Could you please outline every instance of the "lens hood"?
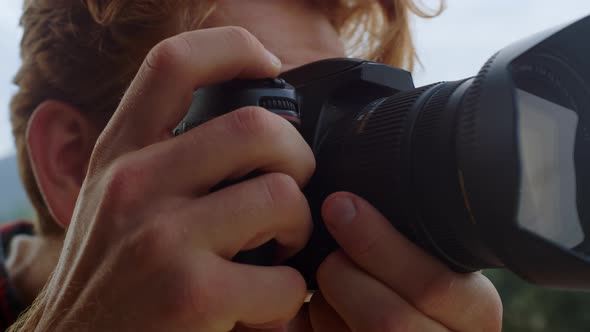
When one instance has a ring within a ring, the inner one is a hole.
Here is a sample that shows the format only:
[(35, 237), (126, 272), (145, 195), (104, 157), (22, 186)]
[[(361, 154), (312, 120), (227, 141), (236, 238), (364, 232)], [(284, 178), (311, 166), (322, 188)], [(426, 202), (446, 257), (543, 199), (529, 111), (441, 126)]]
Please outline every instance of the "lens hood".
[[(588, 83), (590, 76), (590, 45), (579, 40), (590, 34), (590, 16), (535, 35), (506, 47), (494, 55), (482, 68), (464, 97), (457, 125), (457, 157), (463, 197), (468, 208), (471, 222), (478, 226), (480, 237), (507, 267), (529, 281), (547, 286), (569, 288), (590, 288), (590, 215), (587, 207), (590, 203), (589, 189), (590, 119), (590, 91)], [(566, 210), (574, 212), (567, 215)]]

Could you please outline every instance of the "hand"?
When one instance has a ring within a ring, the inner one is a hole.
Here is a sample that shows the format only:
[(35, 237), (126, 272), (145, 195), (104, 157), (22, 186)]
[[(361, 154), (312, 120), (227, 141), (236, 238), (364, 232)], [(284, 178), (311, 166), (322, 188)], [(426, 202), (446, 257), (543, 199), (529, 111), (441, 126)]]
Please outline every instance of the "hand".
[(322, 213), (328, 229), (342, 248), (328, 256), (318, 270), (317, 277), (320, 291), (312, 297), (309, 310), (309, 320), (314, 332), (369, 332), (373, 331), (436, 332), (450, 331), (461, 332), (496, 332), (501, 330), (502, 305), (497, 292), (489, 280), (480, 273), (460, 274), (453, 272), (436, 259), (426, 253), (396, 231), (384, 217), (366, 201), (349, 193), (335, 193), (324, 202)]
[[(312, 152), (295, 128), (282, 118), (260, 108), (241, 109), (208, 122), (178, 137), (172, 137), (170, 132), (188, 110), (194, 88), (236, 78), (257, 78), (277, 76), (281, 64), (271, 57), (257, 39), (243, 29), (227, 27), (184, 33), (162, 42), (150, 52), (111, 120), (97, 142), (58, 264), (45, 292), (38, 299), (25, 325), (44, 331), (229, 331), (237, 324), (253, 326), (278, 326), (294, 317), (306, 297), (306, 286), (301, 274), (289, 267), (260, 267), (235, 263), (230, 260), (238, 251), (254, 248), (273, 238), (279, 242), (282, 256), (290, 255), (304, 247), (311, 230), (311, 218), (307, 202), (300, 189), (313, 173), (315, 162)], [(255, 170), (262, 170), (265, 174), (211, 193), (211, 188), (222, 181), (241, 178)]]

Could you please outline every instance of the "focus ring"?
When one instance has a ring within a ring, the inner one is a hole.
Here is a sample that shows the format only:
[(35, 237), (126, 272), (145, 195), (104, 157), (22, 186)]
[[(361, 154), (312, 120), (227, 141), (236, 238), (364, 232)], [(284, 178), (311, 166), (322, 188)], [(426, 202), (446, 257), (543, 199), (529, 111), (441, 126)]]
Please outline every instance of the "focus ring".
[[(399, 93), (366, 108), (356, 120), (351, 140), (347, 148), (350, 152), (346, 167), (350, 174), (342, 174), (353, 186), (352, 190), (379, 207), (382, 213), (392, 221), (397, 229), (411, 239), (417, 241), (415, 228), (407, 218), (404, 201), (406, 197), (404, 178), (405, 171), (404, 153), (405, 145), (411, 126), (411, 115), (420, 99), (434, 85), (430, 85), (410, 91)], [(376, 186), (367, 186), (367, 183), (374, 183)]]
[(435, 251), (451, 264), (455, 270), (463, 272), (475, 271), (486, 264), (472, 254), (470, 247), (466, 245), (463, 238), (465, 234), (459, 230), (464, 227), (461, 223), (462, 217), (453, 207), (461, 206), (462, 202), (450, 201), (456, 197), (460, 197), (460, 192), (453, 192), (457, 182), (454, 139), (454, 117), (456, 105), (449, 105), (452, 95), (466, 80), (442, 84), (425, 105), (416, 123), (412, 145), (412, 149), (414, 162), (412, 168), (413, 186), (417, 195), (417, 214), (421, 216), (419, 222), (423, 234)]
[[(357, 161), (356, 169), (366, 174), (381, 177), (391, 177), (391, 174), (396, 174), (396, 178), (400, 179), (402, 171), (400, 168), (402, 164), (402, 146), (408, 125), (408, 115), (419, 97), (433, 86), (427, 86), (408, 92), (404, 92), (385, 99), (363, 114), (362, 118), (357, 119), (354, 148)], [(388, 163), (387, 167), (383, 167), (383, 162)], [(398, 179), (395, 184), (400, 184)], [(385, 174), (378, 174), (385, 171)]]
[(476, 140), (475, 136), (476, 132), (475, 126), (478, 109), (478, 105), (482, 89), (482, 85), (488, 74), (496, 58), (499, 53), (496, 53), (487, 61), (478, 74), (473, 83), (467, 92), (465, 98), (463, 110), (459, 115), (460, 121), (458, 128), (459, 139), (459, 143), (462, 147), (461, 150), (466, 149), (471, 149), (475, 148)]

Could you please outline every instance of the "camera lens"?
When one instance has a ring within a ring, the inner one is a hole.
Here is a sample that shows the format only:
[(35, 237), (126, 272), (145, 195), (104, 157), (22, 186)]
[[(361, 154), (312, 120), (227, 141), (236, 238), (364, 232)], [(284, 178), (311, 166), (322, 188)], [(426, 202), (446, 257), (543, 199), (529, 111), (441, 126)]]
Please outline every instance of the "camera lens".
[(455, 270), (465, 272), (510, 264), (518, 249), (525, 256), (535, 252), (522, 252), (520, 245), (525, 237), (522, 232), (556, 246), (586, 255), (590, 248), (586, 236), (590, 230), (590, 222), (587, 204), (590, 185), (588, 179), (590, 142), (587, 110), (590, 105), (590, 91), (585, 83), (570, 66), (572, 62), (562, 60), (554, 56), (528, 54), (510, 63), (509, 70), (493, 68), (497, 56), (492, 57), (477, 77), (454, 82), (442, 82), (372, 101), (353, 118), (341, 121), (342, 128), (330, 132), (319, 150), (317, 176), (330, 191), (343, 190), (352, 191), (371, 201), (405, 235), (440, 258)]
[(458, 114), (469, 89), (473, 84), (474, 78), (459, 81), (438, 83), (377, 100), (365, 107), (352, 121), (348, 119), (342, 122), (349, 129), (335, 130), (319, 150), (316, 177), (322, 179), (322, 184), (332, 190), (347, 190), (360, 195), (373, 203), (403, 233), (413, 241), (428, 249), (457, 271), (465, 272), (478, 270), (484, 267), (500, 266), (493, 253), (479, 238), (477, 224), (473, 224), (469, 204), (463, 196), (461, 177), (457, 163), (456, 132)]

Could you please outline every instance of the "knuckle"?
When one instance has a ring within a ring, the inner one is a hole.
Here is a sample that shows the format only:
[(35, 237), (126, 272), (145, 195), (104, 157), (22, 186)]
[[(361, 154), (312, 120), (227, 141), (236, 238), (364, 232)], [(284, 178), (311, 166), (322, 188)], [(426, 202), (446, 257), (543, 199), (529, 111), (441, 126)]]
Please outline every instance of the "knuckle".
[(175, 248), (174, 244), (180, 242), (176, 233), (172, 227), (161, 227), (159, 222), (150, 222), (140, 228), (129, 242), (131, 246), (130, 251), (139, 261), (144, 261), (146, 257), (150, 257), (150, 259), (155, 261), (164, 260), (172, 254), (171, 251)]
[(168, 38), (160, 42), (150, 50), (146, 57), (145, 64), (151, 71), (160, 72), (168, 72), (175, 71), (176, 68), (182, 68), (186, 64), (190, 51), (190, 46), (183, 34)]
[(211, 287), (211, 278), (204, 272), (192, 274), (190, 280), (185, 280), (176, 292), (172, 292), (172, 294), (176, 293), (172, 307), (176, 307), (178, 312), (198, 317), (199, 320), (206, 320), (212, 311), (211, 308), (215, 302), (214, 287)]
[[(173, 317), (177, 321), (193, 322), (197, 321), (202, 326), (208, 326), (211, 328), (219, 323), (218, 315), (221, 309), (219, 305), (220, 298), (219, 290), (223, 288), (223, 278), (217, 277), (206, 269), (199, 269), (196, 271), (191, 271), (187, 269), (178, 269), (176, 273), (171, 273), (166, 280), (168, 284), (167, 290), (162, 300), (168, 315)], [(199, 266), (210, 266), (208, 260), (202, 255), (196, 254), (193, 258), (200, 263)]]
[(104, 190), (104, 196), (107, 201), (118, 206), (128, 207), (141, 201), (146, 188), (146, 180), (149, 176), (146, 176), (146, 170), (140, 163), (132, 161), (132, 159), (123, 157), (115, 161), (108, 169), (106, 177), (106, 186)]
[[(149, 217), (142, 218), (140, 223), (133, 223), (122, 221), (123, 226), (116, 228), (116, 231), (127, 234), (119, 247), (121, 255), (127, 258), (126, 262), (134, 262), (134, 268), (140, 273), (155, 275), (163, 270), (167, 270), (175, 265), (172, 263), (183, 254), (176, 251), (177, 243), (186, 243), (180, 237), (181, 233), (175, 228), (168, 223), (160, 222), (154, 219)], [(125, 226), (127, 229), (120, 229)]]
[(292, 206), (294, 202), (299, 202), (301, 194), (299, 187), (295, 181), (291, 176), (281, 173), (271, 173), (263, 176), (263, 182), (264, 190), (268, 204), (274, 207), (280, 208)]
[(223, 37), (227, 43), (229, 45), (234, 47), (238, 46), (241, 50), (246, 51), (252, 50), (256, 48), (259, 43), (255, 36), (251, 34), (248, 30), (242, 27), (236, 26), (228, 26), (223, 29)]
[(297, 291), (305, 297), (307, 293), (307, 286), (306, 282), (301, 273), (297, 270), (291, 267), (284, 266), (279, 268), (285, 279), (285, 283), (288, 287)]
[(237, 110), (231, 113), (232, 117), (230, 119), (232, 128), (230, 128), (242, 136), (251, 137), (264, 137), (271, 131), (273, 127), (271, 118), (269, 112), (259, 107), (248, 106)]
[(280, 273), (282, 279), (284, 292), (289, 292), (295, 295), (286, 300), (287, 305), (281, 315), (277, 319), (286, 323), (296, 316), (307, 294), (307, 285), (303, 277), (300, 272), (293, 268), (285, 266), (275, 268)]
[(134, 273), (129, 280), (133, 287), (140, 287), (144, 289), (149, 289), (152, 295), (158, 302), (158, 314), (167, 321), (174, 321), (184, 325), (196, 322), (205, 327), (214, 323), (219, 311), (219, 294), (215, 293), (220, 289), (215, 283), (219, 284), (220, 279), (212, 270), (210, 259), (202, 252), (192, 252), (190, 259), (200, 266), (207, 266), (207, 269), (192, 269), (186, 263), (186, 253), (178, 250), (175, 232), (166, 230), (169, 228), (154, 227), (157, 223), (148, 223), (149, 227), (143, 227), (126, 238), (118, 248), (119, 253), (114, 268), (118, 271), (122, 271), (131, 267)]

